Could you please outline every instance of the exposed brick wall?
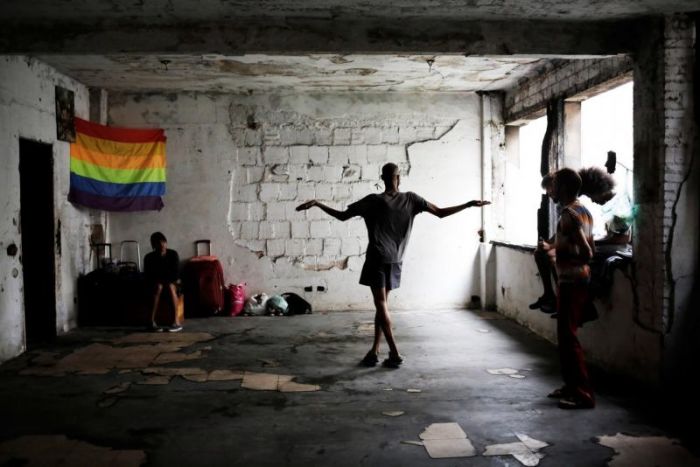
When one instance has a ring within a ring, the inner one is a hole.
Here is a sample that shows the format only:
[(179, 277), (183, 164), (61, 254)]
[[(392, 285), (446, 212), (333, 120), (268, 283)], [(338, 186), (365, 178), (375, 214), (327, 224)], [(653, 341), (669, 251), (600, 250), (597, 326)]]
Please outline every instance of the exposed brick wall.
[(281, 257), (292, 258), (305, 269), (325, 270), (335, 267), (343, 269), (351, 262), (360, 262), (366, 247), (366, 230), (361, 217), (343, 223), (337, 222), (318, 208), (297, 214), (295, 207), (303, 200), (316, 199), (342, 211), (351, 202), (382, 188), (379, 177), (382, 165), (388, 162), (399, 163), (403, 173), (410, 172), (407, 147), (417, 142), (435, 139), (447, 132), (455, 122), (442, 119), (414, 121), (313, 120), (296, 115), (291, 120), (281, 121), (270, 113), (235, 107), (230, 112), (246, 115), (246, 128), (231, 128), (235, 137), (237, 159), (240, 169), (232, 174), (229, 229), (238, 245), (273, 259)]
[(683, 245), (679, 244), (689, 232), (679, 232), (679, 226), (688, 224), (686, 217), (692, 217), (695, 213), (686, 210), (688, 196), (697, 196), (697, 192), (688, 194), (688, 189), (697, 190), (697, 187), (689, 186), (688, 182), (691, 172), (694, 149), (693, 145), (695, 128), (693, 118), (693, 68), (695, 57), (695, 24), (687, 15), (677, 15), (666, 19), (664, 39), (664, 140), (665, 154), (663, 168), (663, 227), (662, 244), (665, 255), (665, 276), (663, 297), (664, 303), (664, 322), (666, 331), (670, 332), (675, 320), (677, 301), (680, 296), (690, 294), (689, 290), (677, 290), (677, 280), (679, 275), (693, 274), (693, 264), (685, 266), (677, 264), (686, 262), (683, 257), (696, 257), (698, 252), (688, 251), (694, 245)]
[(516, 88), (506, 93), (505, 104), (505, 118), (507, 122), (512, 122), (538, 112), (543, 112), (548, 101), (554, 98), (567, 98), (583, 92), (595, 92), (599, 86), (607, 84), (615, 80), (625, 79), (630, 76), (632, 68), (632, 60), (627, 56), (621, 55), (602, 59), (554, 60), (528, 78), (521, 81)]

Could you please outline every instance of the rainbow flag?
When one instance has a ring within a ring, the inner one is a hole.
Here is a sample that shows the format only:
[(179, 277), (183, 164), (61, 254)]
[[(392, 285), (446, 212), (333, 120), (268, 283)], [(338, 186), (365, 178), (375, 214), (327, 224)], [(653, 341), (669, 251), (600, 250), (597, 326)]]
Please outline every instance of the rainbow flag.
[(160, 210), (164, 205), (161, 197), (165, 194), (166, 171), (165, 136), (163, 129), (132, 129), (108, 127), (75, 118), (76, 139), (70, 146), (70, 188), (68, 200), (73, 203), (93, 208), (109, 211), (127, 211)]

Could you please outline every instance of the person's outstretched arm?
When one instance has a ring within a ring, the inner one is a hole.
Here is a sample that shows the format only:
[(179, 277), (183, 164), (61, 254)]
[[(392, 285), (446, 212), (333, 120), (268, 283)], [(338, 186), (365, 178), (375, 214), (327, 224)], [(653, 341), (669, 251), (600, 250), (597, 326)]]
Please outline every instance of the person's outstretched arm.
[(461, 211), (467, 208), (474, 207), (480, 207), (491, 204), (490, 201), (478, 200), (473, 200), (466, 203), (459, 205), (444, 208), (440, 208), (429, 202), (427, 204), (427, 212), (428, 212), (440, 218), (446, 217)]
[(312, 200), (304, 203), (296, 207), (296, 211), (303, 211), (308, 209), (314, 206), (318, 207), (328, 214), (337, 219), (343, 221), (350, 219), (354, 215), (347, 210), (343, 211), (339, 211), (335, 209), (331, 208), (320, 202), (316, 200)]

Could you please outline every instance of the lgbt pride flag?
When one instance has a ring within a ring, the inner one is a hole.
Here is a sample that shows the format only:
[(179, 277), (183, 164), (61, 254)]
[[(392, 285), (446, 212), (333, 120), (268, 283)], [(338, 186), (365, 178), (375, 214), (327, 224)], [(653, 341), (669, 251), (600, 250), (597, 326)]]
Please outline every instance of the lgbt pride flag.
[(166, 140), (163, 129), (132, 129), (108, 127), (75, 118), (76, 139), (70, 146), (70, 189), (68, 197), (69, 202), (93, 208), (109, 211), (126, 211), (159, 210), (164, 206), (161, 196), (165, 194), (166, 168), (165, 144)]

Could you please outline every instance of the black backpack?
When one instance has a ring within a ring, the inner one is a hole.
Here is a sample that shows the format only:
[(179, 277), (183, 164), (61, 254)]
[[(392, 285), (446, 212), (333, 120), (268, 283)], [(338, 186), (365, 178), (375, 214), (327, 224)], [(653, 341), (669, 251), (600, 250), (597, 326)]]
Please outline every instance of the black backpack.
[(288, 307), (286, 314), (288, 315), (307, 314), (312, 314), (312, 307), (310, 303), (296, 293), (287, 292), (280, 295), (287, 301)]

